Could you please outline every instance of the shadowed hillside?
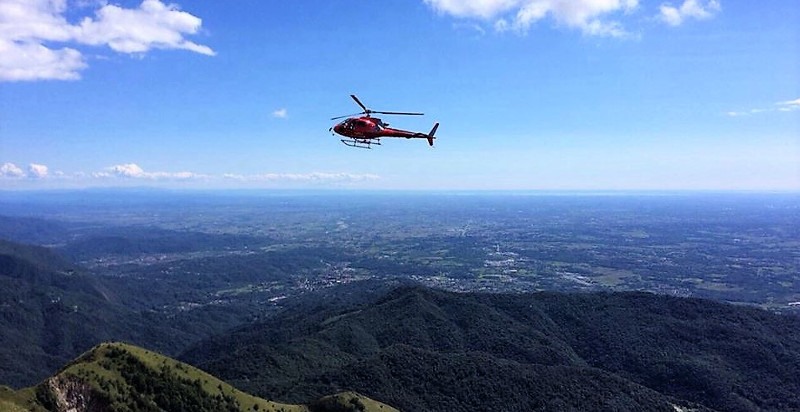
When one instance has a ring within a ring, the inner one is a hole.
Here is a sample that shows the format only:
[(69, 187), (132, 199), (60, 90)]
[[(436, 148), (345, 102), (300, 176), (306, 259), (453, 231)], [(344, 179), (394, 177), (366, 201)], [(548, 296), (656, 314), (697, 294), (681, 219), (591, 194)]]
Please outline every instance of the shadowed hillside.
[(231, 324), (230, 318), (236, 315), (206, 316), (202, 311), (192, 315), (197, 318), (168, 318), (164, 315), (148, 311), (136, 311), (121, 303), (118, 294), (126, 292), (118, 287), (111, 287), (102, 279), (85, 274), (82, 270), (48, 248), (26, 245), (0, 240), (0, 383), (17, 387), (32, 385), (56, 370), (76, 356), (102, 341), (125, 340), (142, 344), (172, 354), (186, 347), (188, 343), (209, 335), (217, 328), (222, 329)]
[(119, 329), (112, 326), (120, 319), (127, 319), (125, 311), (112, 303), (106, 289), (98, 282), (82, 274), (62, 257), (45, 248), (0, 241), (0, 308), (0, 327), (3, 331), (0, 335), (0, 382), (7, 384), (31, 383), (36, 379), (41, 379), (41, 370), (55, 370), (77, 354), (89, 348), (105, 335)]

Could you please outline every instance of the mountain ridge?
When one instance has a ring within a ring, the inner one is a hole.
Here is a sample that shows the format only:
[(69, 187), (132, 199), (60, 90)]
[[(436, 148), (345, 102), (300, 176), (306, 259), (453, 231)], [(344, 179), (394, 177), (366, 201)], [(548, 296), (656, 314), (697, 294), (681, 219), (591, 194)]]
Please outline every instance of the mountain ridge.
[(63, 367), (59, 372), (33, 387), (15, 391), (4, 388), (0, 391), (0, 411), (24, 410), (57, 412), (66, 411), (80, 412), (137, 410), (142, 411), (175, 411), (182, 410), (205, 411), (323, 412), (375, 411), (398, 412), (394, 408), (352, 392), (344, 392), (324, 397), (305, 404), (296, 405), (280, 403), (256, 397), (240, 391), (204, 372), (189, 365), (136, 346), (118, 342), (99, 344)]
[[(507, 294), (457, 293), (415, 287), (396, 289), (371, 304), (318, 310), (307, 313), (292, 313), (203, 341), (179, 357), (212, 372), (243, 389), (272, 394), (282, 401), (308, 398), (335, 388), (348, 388), (384, 400), (406, 411), (443, 410), (485, 410), (502, 403), (507, 410), (614, 408), (620, 410), (669, 410), (675, 407), (727, 410), (800, 410), (800, 318), (699, 299), (677, 298), (638, 292), (570, 294), (555, 293)], [(504, 383), (516, 382), (524, 397), (502, 396)], [(253, 365), (271, 365), (267, 370)]]

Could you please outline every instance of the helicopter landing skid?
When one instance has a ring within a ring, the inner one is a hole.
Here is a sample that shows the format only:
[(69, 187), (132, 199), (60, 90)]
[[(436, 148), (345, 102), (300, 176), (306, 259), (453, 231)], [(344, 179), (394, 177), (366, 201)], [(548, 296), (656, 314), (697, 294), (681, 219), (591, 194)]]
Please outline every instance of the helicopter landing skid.
[(379, 141), (364, 140), (356, 139), (340, 139), (341, 142), (346, 145), (352, 147), (360, 148), (371, 149), (371, 145), (382, 145)]

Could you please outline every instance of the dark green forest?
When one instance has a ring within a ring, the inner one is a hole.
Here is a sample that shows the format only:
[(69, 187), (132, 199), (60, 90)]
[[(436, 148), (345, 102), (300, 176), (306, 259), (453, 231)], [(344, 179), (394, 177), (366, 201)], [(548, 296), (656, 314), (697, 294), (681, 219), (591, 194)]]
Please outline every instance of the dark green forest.
[(296, 401), (338, 388), (351, 388), (409, 411), (438, 410), (485, 410), (502, 401), (508, 410), (571, 409), (667, 410), (669, 403), (697, 405), (719, 410), (800, 410), (800, 318), (703, 300), (669, 297), (643, 293), (567, 294), (555, 293), (517, 294), (458, 294), (419, 288), (401, 288), (370, 305), (284, 314), (262, 324), (244, 327), (204, 342), (180, 357), (248, 391), (286, 401)]

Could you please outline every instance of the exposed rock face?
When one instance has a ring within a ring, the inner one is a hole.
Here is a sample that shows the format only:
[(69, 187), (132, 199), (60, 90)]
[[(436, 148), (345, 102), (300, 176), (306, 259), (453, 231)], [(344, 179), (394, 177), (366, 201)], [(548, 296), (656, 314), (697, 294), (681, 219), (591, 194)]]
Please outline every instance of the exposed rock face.
[(101, 396), (99, 396), (89, 384), (75, 377), (69, 376), (57, 376), (46, 380), (46, 386), (51, 395), (50, 399), (54, 402), (53, 406), (57, 412), (100, 412), (108, 410), (108, 402)]

